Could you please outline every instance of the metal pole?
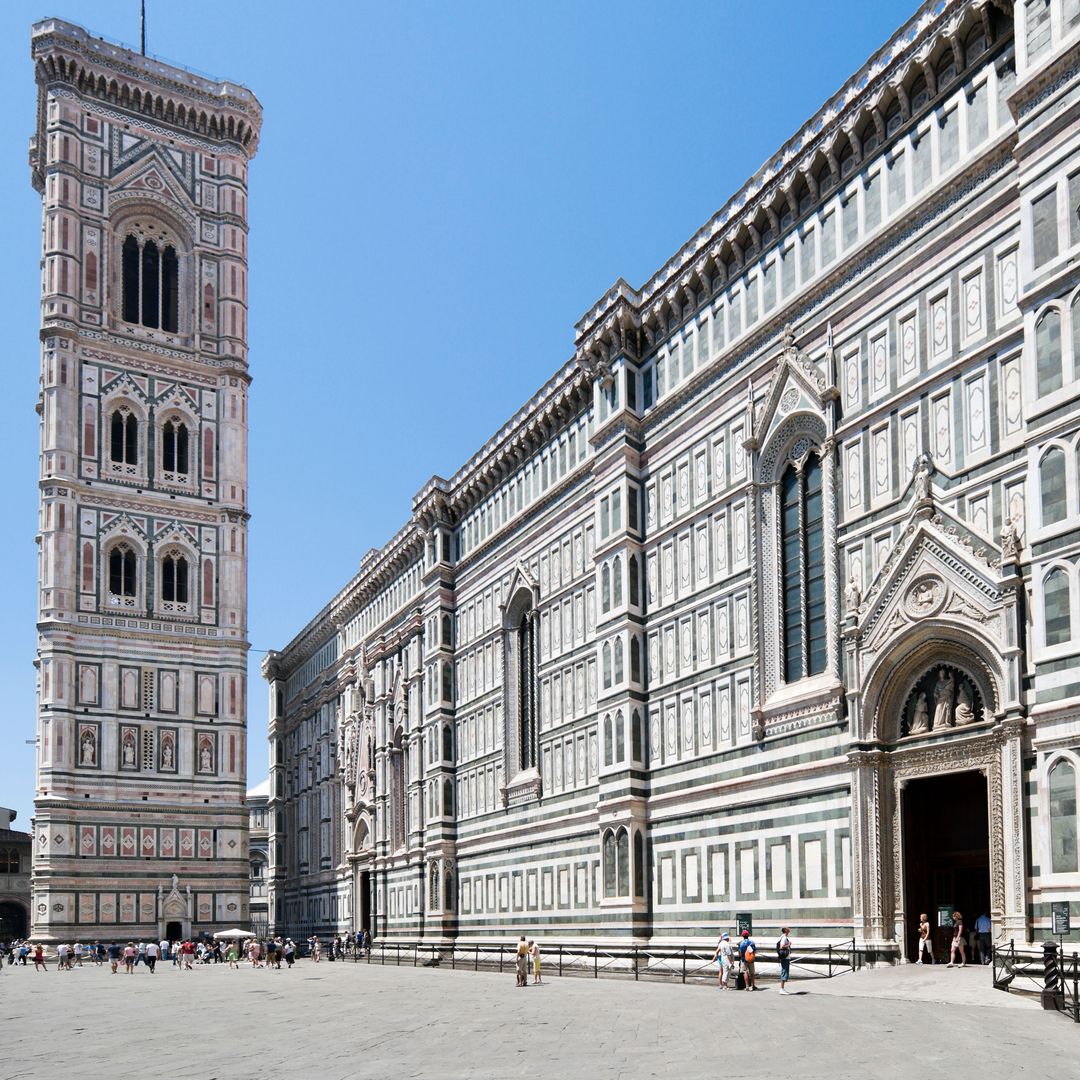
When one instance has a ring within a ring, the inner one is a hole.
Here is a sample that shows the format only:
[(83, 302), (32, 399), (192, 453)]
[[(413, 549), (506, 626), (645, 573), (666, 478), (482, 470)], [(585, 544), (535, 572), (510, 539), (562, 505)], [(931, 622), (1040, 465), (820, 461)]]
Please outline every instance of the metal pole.
[(1073, 964), (1073, 1001), (1074, 1021), (1080, 1024), (1080, 970), (1078, 970), (1078, 953), (1074, 951), (1072, 960)]
[(832, 946), (829, 942), (828, 949), (828, 977), (831, 978), (832, 974), (831, 967), (832, 969)]
[(559, 968), (558, 972), (561, 977), (563, 973), (563, 948), (560, 942), (559, 949)]
[(598, 948), (595, 944), (593, 947), (594, 955), (594, 979), (598, 977)]
[(634, 975), (635, 981), (639, 981), (638, 952), (638, 948), (635, 944), (633, 948), (633, 957)]
[(475, 947), (474, 971), (478, 971), (479, 951), (479, 947), (478, 943)]
[(145, 0), (141, 0), (140, 9), (140, 31), (141, 53), (144, 57), (146, 54), (146, 29), (145, 6)]
[(682, 983), (685, 984), (686, 980), (686, 973), (687, 951), (685, 946), (682, 951)]

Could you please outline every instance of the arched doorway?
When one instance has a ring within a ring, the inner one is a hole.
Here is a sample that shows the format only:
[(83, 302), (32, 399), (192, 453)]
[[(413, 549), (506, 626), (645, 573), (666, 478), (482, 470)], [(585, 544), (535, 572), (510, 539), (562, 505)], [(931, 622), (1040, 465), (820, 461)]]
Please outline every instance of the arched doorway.
[(917, 960), (918, 915), (926, 913), (930, 922), (932, 945), (936, 960), (947, 958), (952, 934), (951, 913), (960, 910), (969, 929), (979, 915), (991, 912), (989, 800), (987, 777), (983, 771), (969, 770), (910, 780), (901, 788), (901, 815), (903, 835), (903, 876), (905, 920), (902, 957), (912, 961)]
[(7, 941), (25, 938), (28, 932), (28, 920), (26, 908), (20, 903), (13, 901), (2, 901), (0, 905), (0, 941)]

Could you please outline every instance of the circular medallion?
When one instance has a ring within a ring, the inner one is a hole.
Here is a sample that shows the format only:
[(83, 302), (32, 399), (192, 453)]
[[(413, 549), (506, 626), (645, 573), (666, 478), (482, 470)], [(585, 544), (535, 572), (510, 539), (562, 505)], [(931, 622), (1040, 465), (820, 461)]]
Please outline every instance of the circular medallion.
[(908, 589), (904, 598), (904, 607), (911, 617), (917, 619), (935, 615), (943, 606), (945, 598), (945, 588), (941, 579), (933, 575), (927, 575), (917, 579)]
[(798, 392), (794, 387), (790, 387), (782, 396), (780, 402), (780, 407), (782, 411), (790, 411), (795, 407), (798, 402)]

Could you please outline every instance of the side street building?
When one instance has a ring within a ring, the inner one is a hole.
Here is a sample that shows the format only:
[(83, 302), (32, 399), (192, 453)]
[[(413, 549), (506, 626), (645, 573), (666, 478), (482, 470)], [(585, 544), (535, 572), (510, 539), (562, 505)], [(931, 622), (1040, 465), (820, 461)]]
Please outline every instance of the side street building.
[(94, 37), (79, 27), (51, 18), (32, 27), (32, 50), (38, 94), (37, 127), (30, 144), (31, 180), (42, 201), (40, 444), (36, 776), (31, 933), (37, 941), (178, 937), (246, 922), (249, 888), (246, 791), (247, 329), (246, 313), (248, 164), (257, 148), (262, 108), (249, 89), (207, 79)]
[(922, 8), (640, 289), (620, 280), (578, 321), (574, 354), (451, 478), (433, 477), (403, 510), (404, 525), (263, 668), (270, 687), (270, 926), (291, 934), (369, 929), (376, 937), (442, 942), (530, 931), (554, 938), (685, 941), (749, 913), (762, 934), (786, 921), (802, 941), (853, 938), (867, 959), (913, 958), (917, 915), (945, 908), (992, 916), (995, 937), (1023, 941), (1047, 932), (1052, 901), (1080, 904), (1077, 828), (1080, 727), (1080, 9), (1075, 0), (936, 0)]

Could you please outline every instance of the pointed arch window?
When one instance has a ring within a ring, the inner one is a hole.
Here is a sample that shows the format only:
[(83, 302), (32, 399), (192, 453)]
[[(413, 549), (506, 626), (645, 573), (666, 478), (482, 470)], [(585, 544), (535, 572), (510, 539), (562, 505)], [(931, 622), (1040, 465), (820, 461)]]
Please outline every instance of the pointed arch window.
[(822, 472), (820, 458), (812, 450), (808, 455), (785, 469), (780, 481), (782, 621), (785, 682), (791, 682), (824, 672), (827, 658)]
[(629, 602), (630, 606), (635, 607), (640, 606), (640, 590), (639, 569), (638, 560), (636, 555), (631, 555), (628, 562), (629, 583)]
[(112, 413), (110, 419), (110, 459), (113, 464), (133, 467), (137, 466), (139, 456), (138, 419), (127, 405), (117, 407)]
[(622, 562), (621, 556), (616, 556), (613, 562), (612, 573), (613, 583), (613, 604), (616, 609), (622, 607), (623, 599)]
[(1052, 873), (1074, 873), (1078, 870), (1077, 823), (1077, 789), (1075, 768), (1069, 761), (1059, 760), (1051, 769), (1049, 775), (1049, 801), (1051, 864)]
[(1061, 334), (1061, 315), (1055, 308), (1048, 308), (1036, 320), (1035, 342), (1037, 377), (1037, 395), (1042, 397), (1062, 388), (1063, 383), (1062, 349)]
[(176, 247), (162, 228), (153, 229), (153, 236), (149, 235), (151, 227), (135, 222), (121, 244), (121, 314), (124, 322), (173, 333), (178, 332), (179, 292), (179, 260)]
[(187, 605), (189, 597), (189, 565), (187, 560), (180, 552), (168, 552), (162, 562), (162, 600), (169, 604)]
[(162, 469), (166, 473), (185, 477), (189, 472), (189, 435), (187, 426), (179, 419), (169, 418), (162, 427)]
[(1047, 647), (1067, 643), (1071, 638), (1071, 613), (1069, 576), (1065, 570), (1056, 566), (1046, 574), (1043, 583), (1043, 598), (1045, 642)]
[(134, 599), (137, 595), (137, 561), (134, 551), (126, 544), (120, 544), (111, 549), (108, 558), (108, 573), (109, 591), (114, 597)]
[(1039, 469), (1041, 493), (1041, 521), (1043, 526), (1059, 523), (1066, 518), (1067, 509), (1066, 458), (1063, 450), (1058, 447), (1052, 447), (1044, 455), (1040, 462)]

